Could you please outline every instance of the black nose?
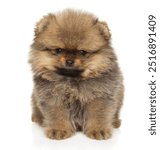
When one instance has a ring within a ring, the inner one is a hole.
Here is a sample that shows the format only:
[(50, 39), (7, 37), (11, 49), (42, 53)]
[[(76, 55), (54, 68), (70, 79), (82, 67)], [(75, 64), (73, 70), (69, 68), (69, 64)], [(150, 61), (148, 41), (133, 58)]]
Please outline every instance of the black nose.
[(68, 59), (66, 61), (66, 66), (71, 66), (69, 67), (73, 66), (74, 62), (74, 60)]

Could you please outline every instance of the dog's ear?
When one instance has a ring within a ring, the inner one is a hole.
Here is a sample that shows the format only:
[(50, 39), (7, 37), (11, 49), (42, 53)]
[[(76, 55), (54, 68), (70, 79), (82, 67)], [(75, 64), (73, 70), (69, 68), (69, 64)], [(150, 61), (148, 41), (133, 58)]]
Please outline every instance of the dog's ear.
[(110, 31), (106, 22), (102, 21), (98, 21), (97, 24), (100, 34), (104, 37), (105, 40), (109, 40), (111, 36), (111, 35)]
[(35, 36), (39, 35), (40, 33), (44, 31), (51, 22), (53, 22), (53, 21), (55, 18), (56, 17), (52, 14), (48, 14), (48, 15), (43, 17), (38, 23), (37, 21), (36, 27), (34, 31), (35, 32)]

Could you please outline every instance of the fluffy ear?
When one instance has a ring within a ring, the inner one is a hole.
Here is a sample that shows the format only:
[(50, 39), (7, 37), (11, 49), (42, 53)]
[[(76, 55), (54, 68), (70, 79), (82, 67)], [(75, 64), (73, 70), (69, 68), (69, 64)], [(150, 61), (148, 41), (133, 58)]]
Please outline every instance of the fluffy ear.
[(98, 21), (97, 23), (100, 33), (105, 39), (105, 40), (109, 40), (111, 36), (111, 35), (110, 31), (106, 22), (102, 21)]
[(48, 14), (48, 15), (43, 17), (39, 22), (37, 22), (35, 30), (35, 36), (39, 35), (42, 31), (44, 31), (47, 27), (55, 18), (56, 17), (52, 14)]

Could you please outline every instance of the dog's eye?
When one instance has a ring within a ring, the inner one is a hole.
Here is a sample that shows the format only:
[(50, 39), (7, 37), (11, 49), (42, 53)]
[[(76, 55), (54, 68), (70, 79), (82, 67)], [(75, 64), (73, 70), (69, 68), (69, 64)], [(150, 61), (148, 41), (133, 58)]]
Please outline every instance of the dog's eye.
[(81, 51), (80, 49), (79, 54), (84, 56), (88, 53), (86, 51), (82, 50)]
[(57, 48), (56, 51), (57, 54), (59, 54), (63, 52), (63, 49), (59, 48)]

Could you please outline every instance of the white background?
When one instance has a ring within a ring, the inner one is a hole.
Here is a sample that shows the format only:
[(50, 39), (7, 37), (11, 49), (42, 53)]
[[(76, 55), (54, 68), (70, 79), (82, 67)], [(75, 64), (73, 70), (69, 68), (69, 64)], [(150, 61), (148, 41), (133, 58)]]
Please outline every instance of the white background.
[[(160, 84), (157, 73), (157, 136), (151, 136), (148, 131), (149, 125), (149, 86), (147, 85), (151, 78), (151, 75), (147, 72), (148, 56), (147, 52), (148, 48), (147, 43), (149, 30), (148, 29), (148, 15), (153, 13), (157, 18), (157, 58), (160, 59), (159, 51), (160, 49), (160, 4), (158, 4), (158, 0), (135, 0), (131, 1), (127, 0), (46, 0), (30, 0), (26, 1), (18, 0), (1, 0), (0, 3), (0, 150), (8, 150), (12, 149), (19, 150), (70, 150), (74, 149), (93, 150), (138, 150), (142, 149), (149, 150), (160, 150), (160, 141), (158, 144), (158, 139), (160, 139), (160, 101)], [(27, 62), (28, 58), (29, 47), (32, 42), (34, 25), (43, 16), (50, 12), (58, 11), (68, 7), (71, 8), (79, 8), (93, 13), (101, 19), (107, 21), (112, 33), (112, 42), (118, 56), (120, 65), (124, 75), (125, 81), (125, 100), (121, 115), (123, 121), (120, 129), (114, 130), (113, 137), (106, 141), (100, 141), (92, 140), (80, 133), (66, 140), (60, 141), (50, 140), (46, 138), (42, 129), (38, 126), (30, 121), (31, 112), (30, 103), (30, 97), (32, 90), (32, 77), (30, 67)], [(160, 67), (157, 63), (157, 72), (159, 72)]]

